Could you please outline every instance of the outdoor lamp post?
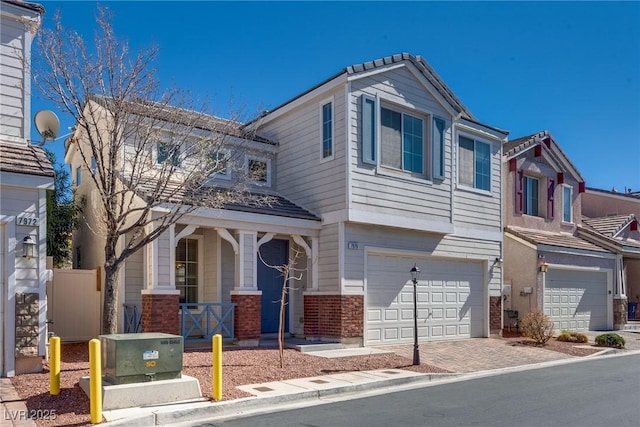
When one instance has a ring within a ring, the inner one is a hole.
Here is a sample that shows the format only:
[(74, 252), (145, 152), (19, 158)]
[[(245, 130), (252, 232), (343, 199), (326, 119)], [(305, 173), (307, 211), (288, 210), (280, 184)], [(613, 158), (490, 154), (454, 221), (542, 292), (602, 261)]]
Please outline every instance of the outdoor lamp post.
[(413, 361), (413, 365), (420, 365), (420, 359), (418, 341), (417, 311), (417, 284), (420, 274), (420, 270), (415, 263), (413, 267), (410, 271), (411, 278), (413, 285), (414, 307), (414, 340)]

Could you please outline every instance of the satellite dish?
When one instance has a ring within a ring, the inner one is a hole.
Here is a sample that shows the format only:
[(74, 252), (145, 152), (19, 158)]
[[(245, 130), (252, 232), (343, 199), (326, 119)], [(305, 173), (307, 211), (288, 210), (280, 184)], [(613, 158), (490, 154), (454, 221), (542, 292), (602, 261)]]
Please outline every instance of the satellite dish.
[(49, 110), (44, 110), (37, 112), (34, 118), (35, 126), (42, 138), (41, 146), (48, 140), (54, 140), (57, 136), (59, 131), (60, 123), (58, 118), (55, 113)]

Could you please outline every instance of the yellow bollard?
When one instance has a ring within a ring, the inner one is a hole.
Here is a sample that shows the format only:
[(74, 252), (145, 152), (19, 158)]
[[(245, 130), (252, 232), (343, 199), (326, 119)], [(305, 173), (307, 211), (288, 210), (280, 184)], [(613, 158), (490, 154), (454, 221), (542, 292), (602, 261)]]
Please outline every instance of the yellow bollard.
[(102, 422), (102, 401), (101, 356), (100, 341), (97, 339), (92, 339), (89, 343), (90, 384), (90, 391), (89, 395), (90, 399), (90, 415), (92, 424), (96, 424)]
[(219, 334), (215, 334), (212, 339), (212, 345), (213, 349), (212, 353), (213, 363), (213, 399), (218, 401), (222, 399), (222, 336)]
[(60, 337), (51, 337), (49, 340), (49, 344), (50, 358), (49, 362), (50, 368), (50, 395), (58, 395), (60, 391), (60, 378), (61, 362), (60, 364), (61, 354)]

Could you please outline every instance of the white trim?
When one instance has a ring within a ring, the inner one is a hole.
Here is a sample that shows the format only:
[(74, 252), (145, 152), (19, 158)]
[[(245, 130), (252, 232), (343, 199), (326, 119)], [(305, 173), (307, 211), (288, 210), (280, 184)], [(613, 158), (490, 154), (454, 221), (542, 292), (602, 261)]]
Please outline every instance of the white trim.
[(0, 171), (0, 180), (3, 188), (8, 187), (31, 188), (40, 188), (49, 190), (54, 189), (54, 177), (32, 175), (21, 173), (17, 173), (4, 171)]
[(249, 288), (251, 289), (235, 289), (230, 291), (230, 295), (262, 295), (262, 291), (260, 290), (256, 290)]
[(474, 139), (477, 138), (491, 139), (492, 141), (487, 143), (497, 142), (502, 144), (505, 139), (504, 135), (501, 136), (495, 135), (486, 131), (473, 127), (467, 125), (459, 122), (455, 123), (456, 128), (460, 128), (463, 133), (468, 133), (474, 135)]
[(368, 70), (358, 71), (348, 76), (347, 81), (352, 82), (358, 80), (378, 74), (388, 72), (393, 70), (407, 67), (407, 64), (404, 62), (398, 62), (400, 63), (395, 63), (378, 66), (374, 68)]
[(319, 239), (316, 237), (311, 237), (312, 249), (312, 267), (311, 265), (312, 279), (311, 286), (312, 290), (317, 291), (319, 284), (319, 280), (318, 273), (319, 269), (318, 265), (319, 253)]
[(347, 82), (347, 72), (340, 73), (341, 74), (301, 96), (287, 102), (272, 112), (265, 115), (261, 120), (257, 120), (251, 127), (259, 127), (264, 125), (291, 111), (320, 96), (325, 93), (333, 91), (339, 86)]
[(339, 286), (340, 292), (345, 292), (345, 277), (344, 273), (345, 269), (344, 262), (345, 264), (345, 243), (344, 245), (345, 237), (345, 223), (341, 221), (338, 225), (338, 272)]
[[(332, 160), (335, 158), (335, 112), (335, 106), (334, 97), (332, 94), (331, 96), (322, 100), (318, 102), (319, 114), (319, 123), (320, 125), (319, 129), (320, 149), (320, 163)], [(324, 130), (323, 115), (324, 113), (323, 108), (330, 103), (331, 113), (331, 155), (324, 157)]]
[(445, 234), (449, 234), (454, 232), (454, 225), (448, 222), (442, 221), (437, 221), (415, 218), (403, 218), (399, 219), (397, 215), (380, 213), (361, 210), (351, 209), (349, 212), (349, 221), (365, 224), (371, 224), (420, 231), (424, 231)]
[[(192, 225), (187, 225), (183, 230), (176, 235), (175, 235), (173, 247), (177, 247), (177, 245), (180, 239), (187, 237), (191, 235), (196, 231), (197, 227)], [(172, 230), (175, 230), (175, 226), (174, 229)]]
[[(562, 208), (561, 221), (563, 224), (572, 225), (574, 224), (573, 217), (574, 212), (573, 211), (573, 186), (564, 183), (561, 184), (562, 190)], [(569, 196), (570, 220), (569, 222), (565, 221), (564, 212), (566, 200), (565, 199), (565, 189), (569, 189), (570, 193)]]
[[(494, 188), (492, 175), (494, 170), (493, 157), (494, 141), (488, 141), (476, 134), (465, 131), (465, 126), (456, 122), (453, 134), (452, 144), (457, 147), (457, 165), (458, 165), (455, 178), (456, 189), (465, 189), (469, 191), (477, 192), (480, 194), (493, 195)], [(459, 172), (461, 168), (459, 156), (459, 142), (460, 136), (473, 140), (474, 144), (474, 186), (472, 187), (465, 184), (460, 184), (459, 180), (460, 176)], [(489, 189), (486, 190), (476, 187), (475, 170), (475, 158), (477, 151), (476, 144), (479, 143), (487, 144), (490, 150), (489, 155)], [(461, 126), (463, 130), (458, 130)], [(502, 143), (501, 139), (498, 143)]]
[(215, 230), (221, 238), (222, 238), (231, 244), (235, 254), (238, 255), (239, 251), (239, 245), (237, 240), (229, 233), (227, 229), (220, 227), (216, 227)]
[(354, 119), (351, 101), (352, 100), (351, 87), (351, 82), (347, 82), (345, 86), (345, 119), (346, 127), (345, 125), (346, 137), (345, 157), (346, 169), (346, 186), (347, 190), (346, 199), (346, 210), (351, 208), (353, 194), (352, 181), (352, 157), (353, 159), (352, 153), (354, 149), (352, 146), (353, 141), (352, 138), (352, 130), (355, 124), (355, 129), (361, 129), (357, 121), (357, 113)]
[(267, 157), (249, 154), (245, 155), (244, 169), (247, 175), (250, 176), (249, 163), (253, 161), (265, 163), (266, 182), (264, 182), (250, 179), (250, 181), (253, 185), (261, 187), (271, 187), (272, 183), (271, 177), (272, 173), (271, 163), (271, 159)]
[(257, 241), (256, 246), (256, 252), (262, 245), (267, 243), (272, 240), (275, 236), (275, 233), (270, 232), (265, 234), (264, 235), (261, 239)]
[(210, 157), (214, 157), (215, 153), (216, 158), (212, 160), (219, 162), (220, 160), (219, 158), (221, 154), (225, 163), (225, 173), (217, 172), (212, 174), (211, 178), (216, 179), (231, 180), (232, 174), (230, 162), (231, 152), (229, 149), (221, 148), (216, 151)]
[(218, 302), (223, 302), (223, 296), (222, 291), (223, 293), (222, 270), (222, 239), (218, 232), (216, 232), (216, 281), (217, 279), (216, 290), (217, 290), (216, 294)]
[(163, 289), (142, 289), (141, 292), (142, 295), (178, 295), (178, 297), (180, 293), (179, 290)]
[(304, 249), (308, 259), (312, 259), (312, 251), (311, 249), (305, 241), (300, 235), (291, 235), (293, 241)]
[(471, 228), (455, 226), (454, 224), (454, 230), (451, 236), (482, 240), (486, 240), (503, 243), (503, 233), (500, 231), (496, 231), (480, 230)]
[(175, 289), (176, 289), (176, 277), (175, 273), (176, 265), (176, 248), (178, 243), (175, 237), (175, 224), (171, 224), (168, 229), (169, 239), (169, 287)]
[(330, 212), (322, 214), (322, 224), (327, 225), (345, 221), (348, 221), (349, 215), (349, 210), (353, 208), (350, 206), (348, 211), (347, 209), (335, 211)]

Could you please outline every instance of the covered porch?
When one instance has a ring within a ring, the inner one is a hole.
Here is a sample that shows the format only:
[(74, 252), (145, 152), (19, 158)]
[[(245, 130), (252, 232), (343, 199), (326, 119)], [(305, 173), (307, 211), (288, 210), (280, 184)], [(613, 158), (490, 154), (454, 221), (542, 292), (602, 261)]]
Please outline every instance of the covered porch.
[[(285, 332), (295, 336), (302, 336), (304, 332), (304, 291), (318, 289), (317, 263), (320, 220), (315, 215), (279, 197), (276, 204), (249, 210), (201, 209), (184, 217), (138, 254), (128, 259), (122, 274), (123, 291), (121, 297), (124, 309), (121, 318), (122, 332), (163, 332), (183, 335), (186, 342), (209, 342), (214, 334), (221, 334), (224, 339), (243, 345), (258, 345), (260, 337), (278, 332), (283, 285), (288, 287), (285, 308)], [(292, 266), (290, 278), (285, 284), (281, 266)]]

